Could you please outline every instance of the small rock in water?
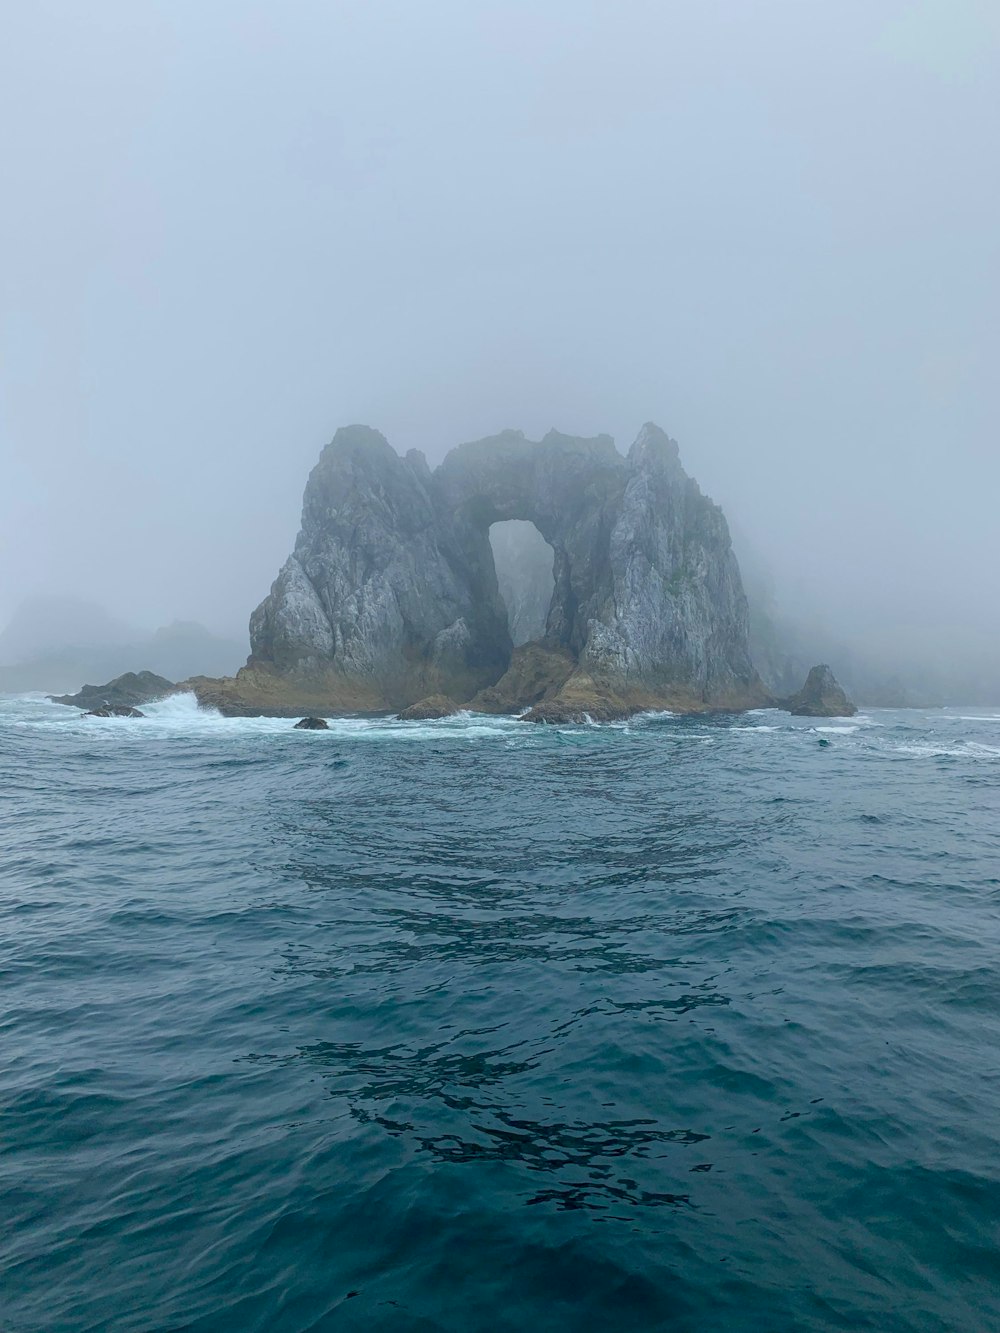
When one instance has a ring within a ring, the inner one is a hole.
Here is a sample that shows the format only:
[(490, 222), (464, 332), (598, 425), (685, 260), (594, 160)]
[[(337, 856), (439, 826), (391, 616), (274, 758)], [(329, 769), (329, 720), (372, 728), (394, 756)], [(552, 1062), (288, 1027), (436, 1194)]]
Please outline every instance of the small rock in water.
[(142, 718), (146, 715), (134, 707), (126, 705), (106, 705), (86, 712), (82, 716), (89, 717), (114, 718)]
[(308, 716), (303, 718), (295, 724), (294, 729), (317, 730), (328, 729), (328, 722), (322, 718), (312, 716)]
[(453, 700), (446, 696), (438, 694), (427, 697), (413, 704), (399, 712), (398, 720), (410, 721), (425, 720), (435, 720), (454, 715), (459, 712), (459, 707)]
[(159, 700), (174, 690), (174, 683), (149, 671), (141, 671), (137, 673), (126, 673), (102, 685), (85, 685), (74, 695), (48, 696), (54, 702), (89, 710), (117, 706), (135, 706)]
[(794, 715), (824, 717), (853, 716), (858, 711), (837, 681), (828, 665), (820, 665), (812, 668), (802, 689), (796, 694), (785, 700), (781, 706)]

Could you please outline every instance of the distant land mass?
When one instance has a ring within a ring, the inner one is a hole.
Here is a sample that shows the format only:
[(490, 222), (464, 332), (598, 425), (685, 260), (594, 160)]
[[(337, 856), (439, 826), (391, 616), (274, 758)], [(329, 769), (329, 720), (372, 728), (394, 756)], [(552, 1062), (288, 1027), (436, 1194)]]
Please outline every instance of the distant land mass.
[(96, 602), (67, 596), (36, 597), (23, 602), (0, 634), (0, 691), (73, 691), (86, 682), (104, 681), (125, 671), (150, 670), (173, 681), (204, 673), (224, 675), (237, 671), (247, 651), (239, 642), (218, 636), (196, 622), (176, 621), (149, 634), (118, 619)]

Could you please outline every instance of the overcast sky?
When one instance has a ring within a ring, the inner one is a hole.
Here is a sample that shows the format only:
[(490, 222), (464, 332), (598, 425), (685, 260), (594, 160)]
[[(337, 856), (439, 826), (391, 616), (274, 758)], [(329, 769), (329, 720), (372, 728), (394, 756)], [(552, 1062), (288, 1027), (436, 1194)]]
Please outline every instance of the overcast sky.
[(240, 631), (293, 544), (306, 474), (338, 424), (362, 421), (436, 461), (451, 444), (506, 428), (613, 434), (623, 451), (647, 418), (678, 438), (685, 463), (771, 563), (787, 597), (813, 600), (833, 618), (995, 634), (1000, 620), (1000, 255), (1000, 5), (994, 0), (655, 0), (474, 0), (31, 2), (3, 5), (0, 20), (0, 621), (29, 593), (83, 593), (141, 624), (185, 617)]

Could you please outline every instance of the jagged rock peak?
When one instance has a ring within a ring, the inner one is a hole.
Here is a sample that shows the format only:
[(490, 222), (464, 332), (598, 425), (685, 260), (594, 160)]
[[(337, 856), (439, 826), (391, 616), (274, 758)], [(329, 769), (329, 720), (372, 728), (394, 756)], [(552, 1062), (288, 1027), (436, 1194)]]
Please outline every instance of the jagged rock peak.
[(679, 446), (669, 435), (653, 422), (645, 422), (629, 451), (629, 459), (638, 459), (646, 453), (654, 453), (680, 463)]

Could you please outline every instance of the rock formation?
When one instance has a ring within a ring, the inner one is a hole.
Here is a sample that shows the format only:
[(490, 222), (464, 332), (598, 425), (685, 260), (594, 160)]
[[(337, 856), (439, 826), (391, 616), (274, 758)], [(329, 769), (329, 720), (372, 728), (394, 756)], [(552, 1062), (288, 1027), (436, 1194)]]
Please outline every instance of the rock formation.
[[(648, 423), (624, 458), (607, 435), (585, 440), (551, 432), (537, 444), (514, 431), (453, 449), (433, 473), (416, 450), (401, 458), (378, 432), (363, 426), (342, 428), (323, 452), (307, 483), (296, 547), (250, 621), (251, 657), (234, 680), (188, 682), (202, 700), (228, 713), (298, 715), (307, 711), (391, 711), (437, 694), (490, 711), (533, 711), (536, 720), (625, 715), (643, 708), (695, 710), (755, 707), (769, 700), (749, 657), (747, 604), (724, 515), (683, 471), (675, 442)], [(499, 592), (489, 534), (492, 523), (514, 519), (531, 521), (554, 551), (554, 589), (543, 638), (514, 652), (505, 608)]]
[(787, 711), (797, 716), (826, 717), (852, 716), (857, 713), (857, 708), (848, 698), (828, 665), (819, 665), (812, 668), (802, 689), (796, 694), (785, 700), (782, 705)]
[(133, 707), (121, 704), (105, 705), (83, 713), (83, 717), (116, 718), (144, 718), (145, 714)]
[(328, 723), (324, 718), (313, 716), (308, 716), (303, 718), (295, 724), (293, 729), (312, 730), (321, 730), (328, 729)]
[(419, 701), (400, 711), (397, 718), (402, 721), (411, 721), (434, 720), (456, 715), (460, 710), (459, 706), (451, 699), (443, 695), (433, 695)]
[(84, 685), (78, 693), (72, 695), (50, 696), (53, 702), (89, 709), (116, 706), (128, 707), (150, 702), (164, 697), (176, 689), (173, 682), (150, 671), (141, 671), (137, 673), (128, 672), (102, 685)]
[(576, 669), (576, 658), (568, 650), (542, 642), (530, 642), (514, 649), (508, 669), (497, 683), (476, 694), (468, 705), (471, 711), (498, 714), (509, 714), (522, 712), (558, 694)]

